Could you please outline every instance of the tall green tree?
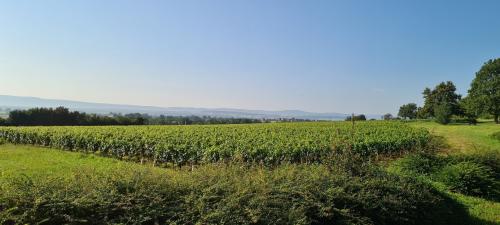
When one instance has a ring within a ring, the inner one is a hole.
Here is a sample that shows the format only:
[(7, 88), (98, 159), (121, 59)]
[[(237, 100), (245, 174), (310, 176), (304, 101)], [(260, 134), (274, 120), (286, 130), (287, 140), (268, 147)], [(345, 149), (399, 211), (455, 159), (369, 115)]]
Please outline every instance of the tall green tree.
[(393, 115), (389, 113), (385, 114), (384, 114), (382, 118), (384, 119), (382, 120), (390, 120), (394, 119)]
[(365, 121), (367, 120), (365, 115), (363, 114), (359, 114), (361, 115), (354, 115), (354, 117), (348, 116), (346, 117), (345, 121), (349, 121), (353, 120), (358, 121)]
[(450, 123), (452, 115), (453, 115), (453, 106), (446, 102), (442, 102), (444, 103), (439, 104), (434, 107), (435, 121), (441, 124), (446, 124)]
[(417, 105), (414, 103), (410, 103), (408, 104), (402, 105), (399, 110), (398, 115), (399, 117), (411, 119), (415, 119), (417, 116)]
[(482, 113), (487, 113), (492, 114), (494, 118), (496, 123), (499, 124), (500, 106), (500, 58), (492, 60), (487, 61), (476, 74), (476, 76), (472, 82), (471, 87), (468, 92), (470, 99), (473, 103), (471, 107), (472, 109)]
[(435, 117), (436, 115), (435, 111), (438, 106), (443, 107), (448, 109), (445, 111), (450, 111), (452, 114), (457, 115), (461, 114), (461, 109), (459, 103), (461, 96), (456, 93), (456, 88), (452, 81), (448, 81), (446, 82), (442, 82), (433, 89), (428, 88), (424, 89), (423, 93), (424, 97), (424, 105), (419, 113), (421, 116), (426, 118), (431, 117)]
[(479, 108), (478, 102), (473, 101), (473, 98), (472, 100), (469, 94), (468, 96), (467, 96), (460, 101), (460, 106), (463, 112), (463, 116), (467, 119), (470, 124), (476, 124), (477, 120), (481, 113), (480, 106)]

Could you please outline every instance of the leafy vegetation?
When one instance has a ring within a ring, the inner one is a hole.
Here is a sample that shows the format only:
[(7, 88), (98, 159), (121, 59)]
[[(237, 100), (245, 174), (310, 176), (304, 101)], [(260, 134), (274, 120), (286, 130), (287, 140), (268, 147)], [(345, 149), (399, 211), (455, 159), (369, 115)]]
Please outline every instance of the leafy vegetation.
[(141, 126), (77, 127), (0, 127), (0, 136), (12, 143), (23, 144), (31, 144), (75, 151), (92, 152), (114, 157), (139, 161), (149, 160), (155, 163), (172, 163), (176, 165), (195, 164), (222, 161), (235, 161), (270, 164), (278, 164), (284, 162), (301, 162), (305, 163), (318, 162), (334, 152), (351, 151), (367, 156), (381, 154), (398, 154), (402, 152), (424, 147), (428, 142), (429, 134), (426, 130), (413, 128), (399, 122), (357, 122), (354, 127), (351, 123), (341, 122), (287, 123), (241, 125), (181, 126)]
[(312, 165), (301, 164), (281, 165), (273, 169), (237, 164), (213, 164), (197, 167), (194, 171), (163, 169), (78, 153), (58, 151), (36, 147), (3, 145), (0, 150), (0, 223), (9, 224), (202, 224), (355, 224), (363, 225), (402, 224), (471, 224), (469, 220), (458, 206), (449, 203), (449, 199), (435, 191), (431, 186), (410, 177), (401, 177), (389, 174), (373, 166), (363, 166), (364, 172), (353, 174), (334, 158), (329, 163)]
[(444, 126), (429, 122), (410, 123), (416, 127), (424, 127), (430, 130), (433, 135), (443, 136), (446, 143), (439, 154), (426, 153), (410, 154), (389, 164), (388, 170), (399, 175), (417, 178), (425, 182), (430, 183), (443, 193), (459, 203), (467, 210), (468, 214), (480, 220), (470, 224), (500, 224), (500, 218), (499, 213), (500, 209), (500, 142), (491, 139), (491, 135), (498, 130), (498, 126), (490, 122), (481, 122), (476, 126), (469, 126), (465, 124), (453, 124)]
[(8, 119), (2, 123), (5, 123), (2, 125), (25, 126), (52, 126), (75, 125), (140, 125), (145, 123), (145, 119), (141, 117), (131, 117), (121, 116), (121, 115), (112, 117), (93, 114), (88, 114), (76, 111), (69, 111), (69, 109), (62, 107), (58, 107), (56, 108), (35, 108), (24, 110), (16, 110), (10, 111)]
[[(153, 125), (180, 125), (203, 124), (239, 124), (254, 123), (269, 122), (273, 120), (264, 120), (245, 118), (221, 118), (206, 116), (165, 116), (163, 115), (155, 117), (147, 114), (131, 113), (123, 115), (119, 114), (104, 115), (88, 114), (76, 111), (68, 111), (70, 110), (61, 106), (56, 108), (35, 108), (24, 110), (16, 110), (10, 111), (7, 119), (0, 118), (0, 126), (65, 126), (71, 126), (108, 125), (144, 125), (148, 124)], [(282, 119), (279, 121), (306, 121), (298, 119)]]
[(436, 117), (438, 116), (446, 118), (436, 121), (439, 122), (446, 121), (447, 117), (451, 117), (451, 115), (459, 115), (461, 111), (459, 103), (461, 96), (456, 93), (456, 88), (452, 81), (448, 81), (446, 82), (442, 82), (435, 87), (434, 89), (426, 88), (423, 93), (425, 102), (419, 113), (423, 118)]
[(415, 119), (417, 116), (417, 105), (414, 103), (408, 103), (410, 104), (402, 105), (400, 108), (398, 114), (398, 116), (402, 118)]
[(366, 121), (367, 119), (365, 115), (364, 114), (356, 115), (353, 114), (352, 116), (347, 116), (345, 120), (346, 121)]
[(437, 175), (437, 180), (442, 182), (450, 188), (450, 190), (465, 194), (477, 196), (489, 196), (493, 194), (489, 192), (494, 190), (495, 185), (494, 174), (491, 169), (487, 167), (480, 164), (468, 161), (467, 161), (445, 166)]
[(403, 118), (407, 118), (411, 119), (415, 118), (424, 119), (432, 119), (441, 124), (447, 124), (451, 122), (452, 115), (462, 118), (470, 124), (476, 124), (478, 118), (493, 118), (496, 123), (499, 124), (500, 108), (500, 58), (487, 61), (477, 73), (468, 91), (468, 95), (463, 98), (456, 91), (455, 85), (450, 81), (440, 83), (433, 89), (425, 88), (423, 92), (424, 98), (424, 107), (418, 107), (413, 103), (401, 106), (398, 115)]
[(469, 107), (469, 111), (471, 114), (479, 112), (484, 113), (488, 113), (493, 115), (494, 119), (497, 124), (499, 123), (500, 109), (500, 58), (492, 60), (487, 61), (476, 74), (476, 76), (472, 82), (471, 87), (468, 92), (470, 97), (471, 103), (471, 107)]
[[(316, 142), (327, 135), (332, 135), (329, 151), (333, 154), (314, 163), (290, 164), (285, 160), (270, 168), (254, 164), (240, 163), (241, 159), (234, 156), (216, 163), (198, 165), (193, 168), (165, 169), (86, 154), (10, 144), (0, 146), (0, 223), (11, 224), (59, 224), (64, 223), (83, 224), (304, 224), (495, 224), (499, 219), (496, 213), (500, 205), (495, 203), (500, 161), (498, 150), (484, 151), (499, 142), (490, 138), (495, 128), (492, 123), (475, 126), (458, 125), (438, 126), (433, 123), (405, 123), (393, 121), (389, 122), (357, 122), (353, 131), (352, 123), (342, 122), (199, 126), (68, 127), (13, 127), (1, 128), (2, 135), (11, 141), (56, 147), (87, 152), (99, 152), (75, 147), (76, 140), (85, 141), (90, 137), (100, 137), (113, 143), (140, 143), (145, 140), (175, 140), (192, 141), (191, 136), (210, 139), (211, 132), (227, 141), (252, 139), (254, 145), (269, 138), (275, 145), (267, 144), (268, 149), (284, 149), (283, 140), (303, 140), (308, 137)], [(455, 135), (461, 140), (461, 134), (453, 131), (465, 132), (464, 136), (490, 141), (474, 154), (437, 155), (425, 150), (436, 145), (435, 140), (424, 130), (412, 127), (427, 127), (436, 135), (435, 127), (445, 129), (444, 134)], [(371, 143), (370, 150), (378, 153), (391, 152), (383, 149), (406, 149), (403, 138), (422, 138), (422, 152), (404, 157), (389, 166), (390, 174), (369, 160), (369, 154), (357, 147)], [(369, 142), (371, 138), (375, 140), (387, 140), (384, 144)], [(486, 199), (467, 196), (459, 193), (481, 196)], [(173, 135), (180, 139), (161, 139)]]
[[(153, 125), (181, 125), (204, 124), (242, 124), (257, 123), (268, 122), (268, 120), (264, 120), (247, 118), (223, 118), (207, 116), (167, 116), (161, 115), (156, 117), (148, 115), (140, 114), (136, 117), (141, 117), (146, 118), (146, 124)], [(130, 114), (127, 115), (130, 116)]]
[(492, 138), (500, 141), (500, 132), (495, 132), (497, 133), (493, 133), (491, 136)]
[(394, 119), (393, 115), (389, 113), (387, 113), (383, 115), (382, 118), (384, 120), (390, 120)]
[(434, 109), (434, 115), (435, 121), (441, 124), (445, 125), (450, 123), (451, 122), (451, 118), (453, 115), (454, 114), (452, 105), (447, 103), (442, 103), (440, 104), (435, 106)]

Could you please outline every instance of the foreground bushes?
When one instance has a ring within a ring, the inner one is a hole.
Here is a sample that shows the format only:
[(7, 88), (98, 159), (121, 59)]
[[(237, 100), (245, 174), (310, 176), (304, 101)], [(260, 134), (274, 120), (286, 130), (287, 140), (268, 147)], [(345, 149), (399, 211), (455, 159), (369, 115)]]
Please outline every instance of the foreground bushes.
[(133, 167), (110, 171), (99, 171), (89, 167), (78, 167), (64, 177), (50, 175), (50, 170), (46, 175), (28, 176), (18, 175), (0, 176), (0, 224), (61, 224), (65, 223), (78, 224), (274, 224), (358, 224), (362, 225), (377, 224), (444, 224), (442, 220), (450, 211), (444, 203), (444, 199), (428, 186), (410, 178), (402, 178), (387, 174), (375, 168), (366, 166), (362, 176), (354, 176), (343, 168), (330, 167), (321, 165), (283, 165), (271, 170), (254, 167), (249, 168), (238, 165), (208, 165), (197, 168), (192, 172), (182, 170), (178, 171), (163, 172), (156, 170)]
[(493, 172), (487, 167), (480, 164), (469, 161), (465, 161), (454, 164), (451, 164), (444, 167), (437, 175), (437, 179), (447, 185), (450, 189), (450, 190), (465, 194), (480, 196), (483, 195), (490, 195), (492, 190), (493, 190), (495, 181), (493, 177)]
[(426, 177), (434, 181), (444, 183), (449, 190), (460, 193), (470, 195), (483, 197), (496, 200), (500, 199), (500, 184), (498, 181), (500, 178), (500, 155), (495, 151), (467, 155), (439, 156), (425, 153), (416, 154), (407, 156), (395, 162), (389, 169), (394, 172), (409, 176), (421, 176)]
[(492, 138), (500, 141), (500, 132), (495, 132), (497, 133), (493, 133), (491, 136)]

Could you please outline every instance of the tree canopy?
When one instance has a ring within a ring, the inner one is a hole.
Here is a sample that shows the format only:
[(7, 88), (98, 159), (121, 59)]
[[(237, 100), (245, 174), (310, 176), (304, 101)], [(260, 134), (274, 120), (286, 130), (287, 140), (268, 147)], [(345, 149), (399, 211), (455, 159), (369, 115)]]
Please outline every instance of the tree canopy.
[(62, 107), (55, 108), (35, 108), (24, 110), (14, 110), (9, 113), (9, 117), (6, 122), (7, 125), (22, 126), (41, 126), (84, 125), (140, 125), (145, 123), (144, 118), (140, 117), (114, 116), (113, 117), (96, 115), (94, 114), (88, 114), (76, 111), (69, 111), (69, 109)]
[[(177, 125), (200, 124), (233, 124), (256, 123), (269, 122), (274, 120), (269, 120), (245, 118), (224, 118), (204, 116), (153, 116), (147, 114), (133, 113), (123, 115), (119, 114), (104, 115), (88, 114), (83, 112), (73, 111), (63, 107), (56, 108), (33, 108), (25, 110), (16, 110), (10, 111), (8, 120), (6, 120), (0, 117), (0, 126), (4, 125), (17, 126), (60, 126), (97, 125), (143, 125), (147, 124), (156, 125)], [(298, 121), (306, 121), (308, 120), (289, 118), (291, 119), (285, 119), (275, 120), (281, 122)]]
[(385, 113), (387, 114), (384, 114), (382, 118), (384, 119), (382, 120), (390, 120), (394, 119), (393, 115), (389, 113)]
[(470, 102), (466, 106), (466, 110), (470, 113), (487, 113), (493, 115), (496, 123), (499, 123), (500, 107), (500, 58), (492, 60), (487, 61), (476, 74), (476, 76), (472, 82), (471, 87), (468, 92), (469, 93), (468, 97)]
[(361, 115), (354, 115), (354, 117), (350, 116), (347, 116), (345, 120), (346, 121), (352, 121), (350, 120), (359, 121), (365, 121), (367, 120), (365, 115), (363, 114), (359, 114)]
[(417, 105), (414, 103), (410, 103), (408, 104), (402, 105), (399, 110), (398, 115), (399, 117), (411, 119), (415, 119), (417, 116)]
[(424, 105), (422, 108), (420, 113), (422, 117), (427, 118), (436, 116), (436, 110), (437, 106), (446, 105), (440, 108), (447, 108), (447, 111), (450, 111), (452, 115), (461, 115), (461, 109), (459, 103), (461, 96), (456, 93), (456, 88), (452, 81), (448, 81), (446, 82), (442, 82), (433, 89), (428, 88), (424, 89), (423, 93), (424, 97)]

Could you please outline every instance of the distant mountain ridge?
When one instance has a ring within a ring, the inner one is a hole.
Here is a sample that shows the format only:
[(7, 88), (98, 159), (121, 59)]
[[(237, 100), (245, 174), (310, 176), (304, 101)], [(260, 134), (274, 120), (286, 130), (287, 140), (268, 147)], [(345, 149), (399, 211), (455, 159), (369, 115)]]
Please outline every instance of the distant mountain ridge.
[[(307, 119), (318, 120), (342, 120), (349, 114), (339, 113), (323, 113), (309, 112), (298, 110), (284, 110), (280, 111), (262, 110), (233, 109), (231, 108), (207, 108), (173, 107), (142, 106), (134, 105), (113, 104), (101, 103), (95, 103), (67, 100), (48, 99), (33, 97), (24, 97), (18, 96), (0, 95), (0, 108), (23, 109), (38, 107), (54, 107), (63, 106), (73, 110), (91, 113), (103, 114), (116, 113), (146, 113), (155, 116), (163, 115), (182, 116), (188, 116), (192, 115), (201, 116), (226, 117), (245, 118), (264, 118), (268, 119), (287, 118)], [(380, 118), (380, 115), (367, 115), (368, 118)]]

